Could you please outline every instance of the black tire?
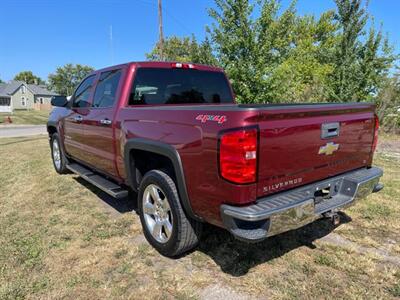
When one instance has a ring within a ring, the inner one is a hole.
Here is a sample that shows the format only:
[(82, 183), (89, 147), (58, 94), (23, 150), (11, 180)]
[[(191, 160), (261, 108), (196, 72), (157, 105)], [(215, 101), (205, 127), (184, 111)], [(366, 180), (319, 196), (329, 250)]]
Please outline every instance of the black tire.
[[(202, 228), (202, 223), (192, 219), (186, 215), (180, 201), (177, 189), (175, 183), (168, 174), (160, 170), (152, 170), (145, 174), (139, 188), (138, 199), (138, 205), (140, 218), (145, 236), (148, 242), (161, 254), (168, 257), (174, 257), (179, 256), (188, 251), (196, 247), (199, 241)], [(145, 220), (145, 215), (143, 211), (143, 207), (144, 203), (143, 196), (146, 189), (149, 185), (155, 185), (159, 187), (165, 195), (169, 205), (173, 220), (172, 225), (172, 232), (169, 238), (166, 242), (162, 243), (156, 240), (151, 233)]]
[[(69, 173), (69, 171), (66, 167), (66, 166), (68, 162), (62, 147), (61, 146), (59, 135), (57, 133), (53, 133), (51, 137), (50, 143), (52, 160), (53, 161), (53, 165), (57, 173), (61, 174), (65, 174)], [(57, 151), (55, 148), (55, 143), (57, 144), (59, 153), (60, 161), (60, 163), (56, 162), (55, 153)]]

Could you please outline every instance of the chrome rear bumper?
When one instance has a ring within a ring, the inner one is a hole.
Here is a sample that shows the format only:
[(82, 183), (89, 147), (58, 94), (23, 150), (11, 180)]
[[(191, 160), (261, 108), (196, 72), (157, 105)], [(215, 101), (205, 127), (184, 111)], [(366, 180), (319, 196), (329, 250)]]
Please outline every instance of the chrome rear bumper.
[[(238, 238), (247, 241), (259, 241), (271, 236), (287, 231), (301, 227), (318, 219), (324, 214), (338, 211), (351, 205), (373, 192), (377, 192), (383, 188), (383, 185), (378, 182), (383, 173), (381, 169), (376, 167), (360, 169), (324, 180), (260, 199), (254, 204), (249, 206), (241, 207), (226, 205), (221, 205), (221, 215), (225, 228)], [(318, 191), (329, 189), (329, 196), (320, 197)]]

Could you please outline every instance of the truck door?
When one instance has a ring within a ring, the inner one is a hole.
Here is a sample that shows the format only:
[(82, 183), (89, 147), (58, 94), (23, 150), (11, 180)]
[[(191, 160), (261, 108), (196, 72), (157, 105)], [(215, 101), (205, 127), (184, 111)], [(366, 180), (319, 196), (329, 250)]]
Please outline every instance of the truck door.
[(79, 159), (83, 159), (84, 147), (84, 140), (82, 122), (88, 112), (88, 106), (90, 105), (90, 101), (93, 88), (93, 83), (96, 75), (91, 75), (82, 81), (76, 90), (71, 100), (70, 113), (64, 120), (64, 142), (65, 148), (67, 153), (74, 158)]
[(99, 171), (118, 178), (115, 161), (114, 124), (113, 119), (118, 105), (118, 101), (122, 71), (122, 69), (106, 70), (101, 73), (95, 88), (92, 104), (88, 109), (88, 114), (84, 117), (83, 123), (85, 154), (84, 161)]

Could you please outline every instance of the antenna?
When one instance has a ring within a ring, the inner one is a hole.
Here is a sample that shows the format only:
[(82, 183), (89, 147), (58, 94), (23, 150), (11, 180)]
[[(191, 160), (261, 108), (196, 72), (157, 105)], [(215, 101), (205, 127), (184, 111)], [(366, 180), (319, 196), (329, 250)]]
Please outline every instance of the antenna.
[(163, 51), (164, 45), (163, 26), (162, 17), (162, 5), (161, 0), (158, 0), (158, 10), (159, 28), (159, 42), (160, 56), (160, 60), (163, 61), (164, 59), (164, 55)]
[(114, 62), (114, 58), (113, 43), (113, 32), (112, 25), (110, 25), (110, 33), (109, 31), (110, 37), (110, 53), (111, 63), (113, 66)]

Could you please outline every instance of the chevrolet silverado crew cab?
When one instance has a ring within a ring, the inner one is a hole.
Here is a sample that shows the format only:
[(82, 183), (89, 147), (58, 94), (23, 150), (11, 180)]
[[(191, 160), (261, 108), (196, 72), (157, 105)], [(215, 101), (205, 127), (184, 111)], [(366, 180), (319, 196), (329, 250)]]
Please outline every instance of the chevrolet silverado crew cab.
[(199, 240), (202, 224), (207, 222), (224, 228), (243, 241), (260, 241), (274, 235), (300, 227), (322, 217), (337, 216), (337, 212), (373, 192), (379, 191), (384, 186), (378, 182), (383, 170), (372, 166), (373, 154), (377, 143), (378, 121), (373, 103), (333, 104), (265, 104), (251, 105), (235, 104), (233, 91), (222, 69), (210, 66), (169, 62), (133, 62), (95, 71), (85, 78), (76, 89), (70, 100), (60, 96), (53, 98), (52, 103), (55, 107), (50, 115), (47, 127), (55, 170), (61, 174), (72, 171), (115, 198), (125, 198), (137, 194), (138, 210), (146, 239), (163, 255), (176, 256), (195, 247)]

